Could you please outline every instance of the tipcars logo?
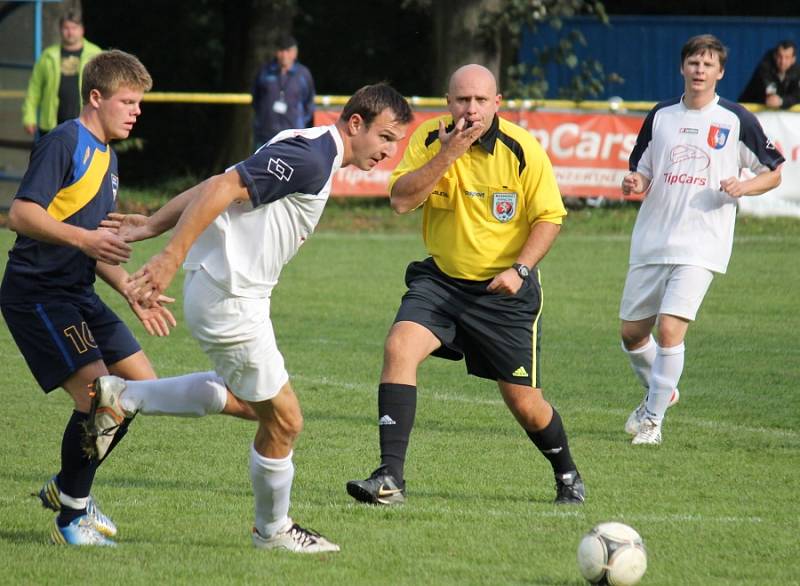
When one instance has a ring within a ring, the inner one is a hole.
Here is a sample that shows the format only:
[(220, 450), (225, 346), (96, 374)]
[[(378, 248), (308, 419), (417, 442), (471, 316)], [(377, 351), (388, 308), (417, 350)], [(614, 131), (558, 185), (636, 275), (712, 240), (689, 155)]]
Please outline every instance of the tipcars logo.
[(267, 171), (271, 174), (275, 175), (279, 180), (288, 182), (291, 178), (294, 172), (293, 168), (279, 158), (270, 158), (268, 162)]
[(685, 144), (674, 147), (670, 152), (670, 160), (672, 163), (671, 167), (681, 167), (692, 172), (684, 172), (668, 171), (663, 174), (663, 178), (666, 185), (689, 185), (706, 186), (708, 182), (707, 174), (699, 174), (699, 172), (706, 170), (710, 165), (710, 156), (702, 149), (693, 145)]
[(544, 128), (532, 129), (528, 130), (552, 156), (557, 159), (596, 160), (610, 161), (614, 160), (627, 161), (638, 137), (636, 132), (622, 132), (614, 131), (612, 127), (605, 128), (596, 123), (591, 127), (600, 126), (600, 132), (591, 130), (574, 123), (565, 123), (556, 125), (550, 130)]
[(688, 161), (693, 161), (695, 164), (695, 170), (703, 170), (709, 167), (710, 163), (710, 158), (707, 153), (693, 145), (686, 144), (680, 145), (673, 148), (670, 153), (670, 160), (675, 166)]
[(672, 185), (676, 184), (706, 186), (707, 182), (707, 177), (695, 176), (685, 173), (675, 173), (667, 172), (663, 174), (664, 182), (668, 185)]

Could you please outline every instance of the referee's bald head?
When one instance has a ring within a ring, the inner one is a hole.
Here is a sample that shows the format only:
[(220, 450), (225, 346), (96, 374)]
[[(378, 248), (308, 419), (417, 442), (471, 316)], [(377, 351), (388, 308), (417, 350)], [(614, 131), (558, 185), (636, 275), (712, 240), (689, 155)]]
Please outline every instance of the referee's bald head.
[(491, 85), (489, 89), (492, 94), (497, 94), (497, 83), (494, 75), (487, 67), (477, 64), (469, 64), (458, 68), (450, 77), (448, 88), (448, 93), (452, 94), (459, 85), (479, 83)]

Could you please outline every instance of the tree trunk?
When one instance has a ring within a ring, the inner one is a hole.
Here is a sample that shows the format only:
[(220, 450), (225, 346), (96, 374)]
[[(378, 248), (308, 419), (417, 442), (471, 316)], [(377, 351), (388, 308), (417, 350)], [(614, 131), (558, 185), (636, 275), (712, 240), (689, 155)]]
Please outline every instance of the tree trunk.
[(499, 11), (500, 0), (440, 0), (433, 3), (434, 53), (436, 57), (434, 81), (434, 92), (440, 95), (446, 93), (450, 75), (459, 67), (471, 63), (478, 63), (490, 69), (499, 80), (500, 66), (500, 43), (496, 37), (489, 40), (480, 34), (480, 16), (485, 13)]
[[(292, 22), (297, 9), (296, 0), (250, 0), (246, 2), (224, 2), (224, 45), (225, 49), (223, 91), (250, 93), (254, 77), (261, 63), (271, 58), (274, 51), (277, 38), (282, 32), (292, 31)], [(215, 172), (219, 172), (231, 165), (244, 159), (252, 153), (252, 107), (243, 105), (221, 106), (221, 124), (218, 130), (220, 148), (215, 164)]]

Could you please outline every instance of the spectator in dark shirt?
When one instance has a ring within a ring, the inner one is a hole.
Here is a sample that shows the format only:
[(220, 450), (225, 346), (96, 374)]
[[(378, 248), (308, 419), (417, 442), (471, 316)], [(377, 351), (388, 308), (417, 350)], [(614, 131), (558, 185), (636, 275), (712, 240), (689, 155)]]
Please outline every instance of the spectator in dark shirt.
[(307, 67), (297, 62), (298, 49), (296, 40), (291, 35), (285, 34), (278, 40), (275, 58), (261, 67), (255, 79), (252, 90), (254, 114), (254, 145), (256, 149), (267, 142), (282, 130), (293, 128), (305, 128), (313, 126), (315, 88), (312, 76)]
[(763, 104), (770, 108), (779, 109), (787, 109), (800, 102), (800, 66), (796, 64), (797, 48), (794, 42), (789, 40), (784, 40), (766, 54), (762, 59), (739, 98), (739, 102)]

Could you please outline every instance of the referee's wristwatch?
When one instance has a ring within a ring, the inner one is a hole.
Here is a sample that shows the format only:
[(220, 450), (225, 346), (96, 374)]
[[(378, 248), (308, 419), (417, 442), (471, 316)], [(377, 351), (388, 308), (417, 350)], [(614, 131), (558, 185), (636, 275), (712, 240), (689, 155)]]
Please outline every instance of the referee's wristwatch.
[(512, 266), (516, 271), (519, 276), (522, 280), (526, 280), (530, 273), (529, 267), (523, 264), (519, 263), (514, 263)]

